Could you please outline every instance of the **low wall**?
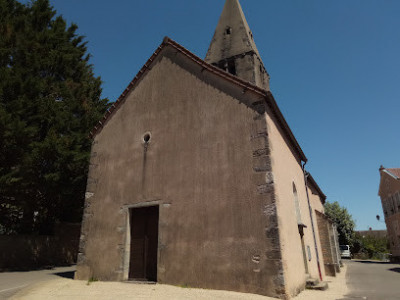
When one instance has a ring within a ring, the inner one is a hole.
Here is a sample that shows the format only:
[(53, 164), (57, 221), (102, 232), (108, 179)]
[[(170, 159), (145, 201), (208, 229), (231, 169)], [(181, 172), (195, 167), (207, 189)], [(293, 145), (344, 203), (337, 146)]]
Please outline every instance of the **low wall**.
[(390, 258), (390, 262), (395, 263), (396, 263), (400, 264), (400, 256), (391, 256)]
[(80, 224), (63, 224), (57, 226), (54, 236), (25, 235), (9, 236), (0, 236), (0, 271), (30, 270), (34, 269), (75, 264), (79, 245), (80, 228)]
[(340, 269), (339, 265), (337, 249), (335, 245), (335, 238), (336, 240), (335, 234), (333, 230), (332, 224), (326, 216), (318, 211), (316, 211), (318, 229), (319, 229), (323, 262), (325, 267), (325, 274), (328, 276), (336, 276), (336, 274)]

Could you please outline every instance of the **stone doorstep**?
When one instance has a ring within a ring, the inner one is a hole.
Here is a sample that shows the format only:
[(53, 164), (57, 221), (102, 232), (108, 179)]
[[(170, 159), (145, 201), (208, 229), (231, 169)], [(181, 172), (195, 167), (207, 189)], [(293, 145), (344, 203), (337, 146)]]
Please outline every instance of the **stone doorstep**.
[(315, 286), (320, 282), (318, 279), (314, 278), (308, 277), (306, 281), (306, 287), (310, 287)]
[(136, 279), (131, 279), (133, 280), (128, 280), (122, 282), (124, 283), (137, 284), (141, 284), (154, 285), (158, 283), (154, 281), (151, 281), (143, 279), (144, 280)]
[(315, 283), (315, 279), (313, 279), (311, 284), (307, 283), (309, 282), (307, 279), (306, 289), (313, 290), (317, 290), (324, 291), (328, 289), (328, 283), (323, 281), (321, 282), (318, 280), (317, 279)]

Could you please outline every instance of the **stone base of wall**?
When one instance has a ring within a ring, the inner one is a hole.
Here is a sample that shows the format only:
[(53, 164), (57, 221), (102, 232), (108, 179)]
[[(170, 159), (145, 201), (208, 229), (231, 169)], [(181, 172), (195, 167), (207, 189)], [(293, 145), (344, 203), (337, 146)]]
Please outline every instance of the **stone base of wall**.
[(393, 256), (390, 258), (390, 262), (395, 263), (400, 263), (400, 256)]
[(4, 236), (0, 236), (0, 271), (20, 271), (54, 267), (55, 266), (65, 266), (75, 264), (78, 250), (80, 228), (80, 224), (63, 224), (56, 227), (56, 235), (52, 236), (28, 235)]
[(336, 266), (333, 264), (324, 264), (325, 268), (325, 272), (326, 276), (336, 276)]
[(341, 265), (339, 264), (335, 264), (335, 269), (336, 273), (340, 273), (341, 271)]

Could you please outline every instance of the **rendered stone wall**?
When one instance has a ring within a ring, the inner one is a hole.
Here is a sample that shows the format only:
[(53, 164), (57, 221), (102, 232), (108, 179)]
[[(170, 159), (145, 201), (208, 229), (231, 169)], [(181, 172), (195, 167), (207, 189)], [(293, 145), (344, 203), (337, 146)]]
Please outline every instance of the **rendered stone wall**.
[(386, 223), (388, 236), (389, 240), (390, 248), (391, 253), (394, 258), (400, 259), (400, 212), (386, 218)]
[[(82, 279), (95, 278), (102, 280), (127, 280), (129, 261), (129, 228), (128, 215), (129, 207), (140, 205), (159, 205), (158, 282), (168, 284), (256, 293), (277, 297), (285, 294), (285, 287), (277, 215), (265, 116), (262, 106), (256, 109), (250, 108), (230, 95), (229, 87), (223, 81), (224, 92), (206, 83), (169, 59), (165, 57), (154, 65), (94, 140), (92, 151), (76, 278)], [(151, 140), (145, 149), (142, 139), (145, 133), (151, 133)]]
[[(387, 209), (391, 211), (385, 216), (385, 222), (386, 224), (388, 237), (390, 245), (390, 250), (394, 261), (395, 260), (400, 260), (400, 207), (396, 201), (391, 200), (392, 202), (389, 209)], [(382, 202), (386, 201), (398, 192), (400, 192), (400, 180), (395, 179), (386, 173), (381, 171), (381, 179), (379, 195)]]
[[(303, 172), (300, 159), (280, 128), (279, 124), (272, 112), (269, 112), (267, 118), (268, 130), (271, 152), (272, 170), (274, 177), (274, 182), (277, 206), (278, 224), (280, 236), (284, 273), (287, 292), (290, 296), (295, 296), (305, 288), (307, 275), (319, 280), (319, 273), (315, 246), (308, 201)], [(307, 254), (307, 266), (310, 274), (306, 274), (306, 270), (302, 252), (302, 246), (297, 221), (293, 189), (293, 183), (296, 187), (302, 221), (306, 228), (304, 228), (304, 240), (305, 250)], [(308, 248), (311, 254), (311, 260), (308, 256)], [(322, 276), (324, 276), (323, 269)]]

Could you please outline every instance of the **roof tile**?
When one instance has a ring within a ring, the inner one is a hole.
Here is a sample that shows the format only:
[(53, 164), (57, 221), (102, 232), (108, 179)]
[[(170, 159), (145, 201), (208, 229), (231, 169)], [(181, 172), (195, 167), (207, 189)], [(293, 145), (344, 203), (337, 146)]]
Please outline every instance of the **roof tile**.
[(392, 174), (399, 178), (400, 178), (400, 168), (389, 168), (385, 170), (389, 171), (391, 174)]

